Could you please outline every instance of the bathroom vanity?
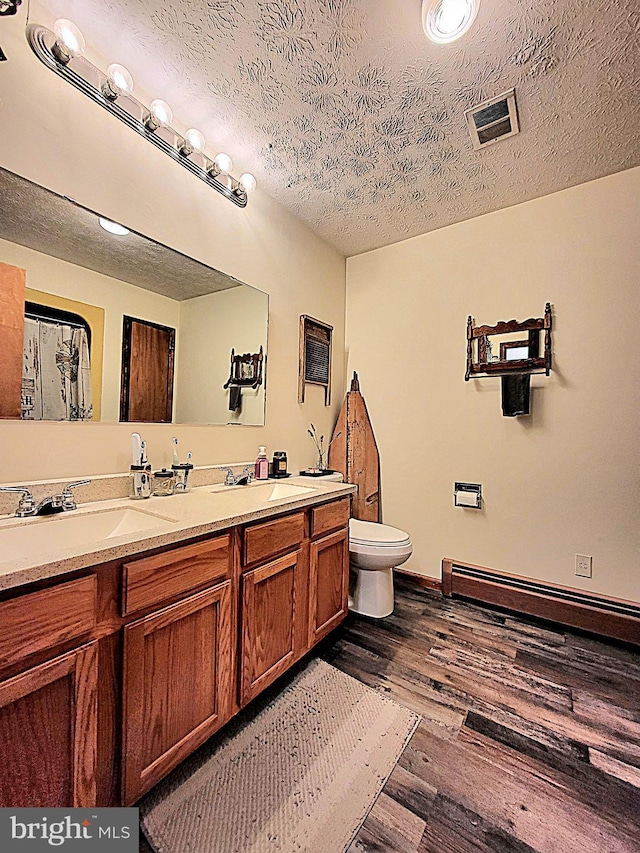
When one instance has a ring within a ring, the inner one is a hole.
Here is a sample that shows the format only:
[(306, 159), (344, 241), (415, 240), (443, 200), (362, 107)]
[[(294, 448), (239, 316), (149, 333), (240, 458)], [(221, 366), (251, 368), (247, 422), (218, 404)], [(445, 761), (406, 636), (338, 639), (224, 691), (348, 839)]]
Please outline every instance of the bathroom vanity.
[[(0, 806), (111, 806), (132, 804), (314, 646), (346, 617), (348, 584), (348, 524), (353, 486), (333, 483), (279, 492), (271, 484), (233, 488), (199, 488), (189, 494), (140, 502), (108, 501), (70, 514), (63, 542), (54, 543), (64, 517), (0, 522), (0, 585)], [(30, 555), (20, 537), (55, 538), (46, 558)], [(98, 530), (91, 543), (81, 546), (78, 530)], [(27, 554), (4, 563), (11, 547)]]

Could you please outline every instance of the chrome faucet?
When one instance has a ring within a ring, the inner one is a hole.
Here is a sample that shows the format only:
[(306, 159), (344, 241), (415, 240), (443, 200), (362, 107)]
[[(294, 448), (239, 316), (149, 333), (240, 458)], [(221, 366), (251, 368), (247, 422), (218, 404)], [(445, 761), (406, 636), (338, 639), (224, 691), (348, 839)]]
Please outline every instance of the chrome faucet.
[(243, 469), (242, 473), (236, 476), (231, 468), (227, 466), (223, 466), (223, 468), (226, 472), (224, 483), (225, 485), (230, 486), (246, 485), (254, 479), (255, 474), (253, 465), (248, 465)]
[(65, 486), (62, 493), (49, 496), (36, 503), (29, 489), (22, 487), (0, 487), (0, 491), (18, 493), (22, 495), (14, 516), (20, 518), (51, 514), (75, 510), (77, 506), (71, 489), (92, 482), (87, 479), (73, 482)]

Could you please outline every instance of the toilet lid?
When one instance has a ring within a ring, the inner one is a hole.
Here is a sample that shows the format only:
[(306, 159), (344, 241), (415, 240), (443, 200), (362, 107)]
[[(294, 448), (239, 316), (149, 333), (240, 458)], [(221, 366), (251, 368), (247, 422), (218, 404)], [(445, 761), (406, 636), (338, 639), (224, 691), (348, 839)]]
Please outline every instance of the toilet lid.
[(349, 522), (349, 538), (351, 543), (358, 544), (374, 543), (378, 546), (390, 545), (395, 547), (410, 544), (410, 539), (409, 534), (399, 529), (390, 526), (372, 522), (368, 522), (352, 518)]

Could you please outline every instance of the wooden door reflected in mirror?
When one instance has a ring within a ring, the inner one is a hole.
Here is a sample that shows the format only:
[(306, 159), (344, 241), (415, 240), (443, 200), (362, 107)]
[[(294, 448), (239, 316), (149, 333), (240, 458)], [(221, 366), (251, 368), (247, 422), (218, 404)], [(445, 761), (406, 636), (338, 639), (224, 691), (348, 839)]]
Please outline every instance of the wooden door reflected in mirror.
[(123, 327), (120, 422), (131, 422), (171, 423), (172, 419), (174, 372), (175, 329), (124, 315)]

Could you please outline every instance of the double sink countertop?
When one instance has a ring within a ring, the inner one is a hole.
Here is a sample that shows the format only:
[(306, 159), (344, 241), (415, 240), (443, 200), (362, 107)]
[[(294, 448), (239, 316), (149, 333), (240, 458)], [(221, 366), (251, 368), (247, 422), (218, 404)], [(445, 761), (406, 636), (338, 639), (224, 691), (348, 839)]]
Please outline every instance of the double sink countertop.
[(74, 511), (48, 516), (21, 519), (10, 516), (0, 516), (0, 590), (9, 589), (186, 540), (206, 534), (320, 503), (354, 493), (358, 487), (344, 483), (322, 482), (321, 478), (294, 477), (280, 480), (257, 481), (245, 486), (207, 485), (167, 497), (152, 497), (146, 500), (116, 499), (82, 504)]

